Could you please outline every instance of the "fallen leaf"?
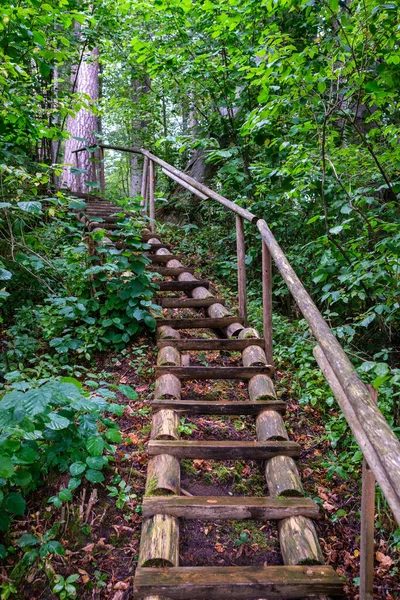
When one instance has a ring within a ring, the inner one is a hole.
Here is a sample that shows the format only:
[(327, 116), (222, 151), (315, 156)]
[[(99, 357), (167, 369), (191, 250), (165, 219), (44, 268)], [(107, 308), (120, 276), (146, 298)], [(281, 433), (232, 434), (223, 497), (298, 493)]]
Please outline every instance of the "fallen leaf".
[(223, 553), (225, 550), (224, 546), (222, 544), (218, 543), (216, 543), (215, 546), (215, 550), (219, 553)]
[(393, 561), (390, 556), (386, 555), (381, 552), (377, 551), (379, 552), (376, 552), (376, 558), (379, 563), (383, 567), (389, 568), (393, 563)]
[(127, 590), (129, 587), (129, 583), (124, 582), (120, 581), (113, 586), (114, 591), (115, 590)]

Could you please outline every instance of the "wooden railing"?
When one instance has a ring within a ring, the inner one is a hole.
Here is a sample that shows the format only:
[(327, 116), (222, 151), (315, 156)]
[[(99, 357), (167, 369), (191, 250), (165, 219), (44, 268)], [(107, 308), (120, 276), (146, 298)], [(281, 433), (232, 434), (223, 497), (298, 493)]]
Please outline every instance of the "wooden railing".
[[(261, 235), (262, 259), (263, 332), (267, 359), (272, 365), (272, 259), (279, 271), (309, 326), (317, 342), (314, 355), (329, 386), (338, 403), (363, 454), (365, 463), (376, 478), (396, 520), (400, 525), (400, 443), (379, 409), (371, 391), (361, 380), (335, 336), (296, 274), (265, 221), (197, 181), (145, 149), (103, 145), (99, 148), (140, 154), (144, 157), (142, 187), (143, 206), (150, 218), (150, 227), (154, 232), (155, 206), (155, 163), (161, 167), (164, 174), (203, 200), (213, 199), (236, 215), (239, 315), (246, 320), (246, 276), (244, 230), (244, 220), (256, 225)], [(371, 591), (371, 554), (373, 557), (373, 540), (374, 504), (371, 500), (371, 478), (369, 474), (368, 485), (368, 500), (363, 493), (362, 506), (360, 598), (367, 598)], [(82, 147), (77, 153), (86, 150)]]

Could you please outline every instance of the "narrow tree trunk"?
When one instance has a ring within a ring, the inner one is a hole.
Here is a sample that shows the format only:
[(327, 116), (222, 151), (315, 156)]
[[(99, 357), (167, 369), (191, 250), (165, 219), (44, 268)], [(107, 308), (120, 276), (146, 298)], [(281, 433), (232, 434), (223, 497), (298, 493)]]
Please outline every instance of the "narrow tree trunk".
[[(73, 151), (85, 145), (90, 146), (96, 144), (97, 140), (95, 135), (98, 131), (98, 118), (92, 111), (82, 107), (79, 112), (73, 117), (68, 117), (67, 129), (71, 137), (67, 140), (65, 149), (64, 162), (66, 166), (63, 178), (63, 185), (76, 192), (88, 192), (91, 188), (86, 182), (97, 182), (96, 171), (96, 164), (93, 160), (95, 155), (85, 151), (78, 154), (73, 154)], [(85, 54), (79, 69), (77, 76), (76, 92), (88, 95), (93, 103), (99, 99), (99, 61), (98, 63), (99, 51), (95, 48)], [(77, 166), (76, 156), (79, 156), (79, 168), (86, 171), (83, 175), (72, 174), (70, 168)], [(83, 138), (85, 142), (81, 141), (75, 138)]]

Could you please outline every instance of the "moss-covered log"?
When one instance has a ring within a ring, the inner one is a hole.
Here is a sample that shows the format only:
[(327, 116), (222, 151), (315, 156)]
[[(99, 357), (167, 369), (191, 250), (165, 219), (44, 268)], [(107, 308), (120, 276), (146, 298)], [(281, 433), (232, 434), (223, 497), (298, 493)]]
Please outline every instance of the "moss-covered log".
[(259, 338), (260, 337), (256, 329), (247, 327), (242, 329), (238, 337), (241, 339), (255, 338)]
[(181, 383), (179, 379), (174, 375), (169, 374), (165, 374), (157, 378), (155, 385), (154, 396), (156, 399), (160, 399), (165, 398), (165, 399), (174, 398), (181, 399)]
[(142, 521), (142, 530), (138, 566), (145, 567), (178, 566), (179, 560), (179, 522), (177, 518), (159, 514)]
[(180, 354), (178, 350), (172, 346), (165, 346), (159, 350), (157, 361), (157, 366), (181, 366), (181, 358)]
[(251, 401), (266, 400), (264, 399), (272, 398), (276, 399), (276, 395), (273, 383), (271, 379), (268, 375), (258, 374), (260, 375), (256, 375), (249, 380), (248, 389), (249, 397)]
[(167, 409), (163, 409), (153, 414), (152, 422), (151, 437), (153, 439), (165, 440), (168, 439), (179, 439), (179, 425), (180, 423), (178, 414), (173, 410)]
[(276, 440), (276, 441), (288, 439), (288, 436), (282, 416), (277, 411), (271, 410), (265, 410), (258, 415), (256, 421), (256, 429), (258, 441)]
[(171, 494), (176, 495), (180, 495), (180, 463), (177, 458), (168, 454), (160, 454), (150, 459), (148, 463), (147, 472), (146, 490), (145, 493), (146, 496), (162, 496)]
[(253, 346), (249, 346), (242, 351), (242, 357), (243, 365), (247, 367), (250, 366), (256, 366), (268, 364), (264, 350), (260, 347), (255, 345)]
[(320, 564), (324, 564), (324, 560), (317, 535), (312, 520), (306, 517), (300, 515), (279, 521), (278, 527), (281, 551), (285, 565), (293, 565), (293, 566), (305, 564), (313, 565)]
[(273, 497), (286, 496), (284, 497), (303, 496), (304, 492), (296, 464), (292, 458), (285, 456), (276, 456), (267, 462), (265, 470), (266, 479), (270, 495)]
[(160, 339), (180, 339), (180, 335), (178, 331), (173, 328), (169, 326), (161, 326), (157, 328), (157, 338)]

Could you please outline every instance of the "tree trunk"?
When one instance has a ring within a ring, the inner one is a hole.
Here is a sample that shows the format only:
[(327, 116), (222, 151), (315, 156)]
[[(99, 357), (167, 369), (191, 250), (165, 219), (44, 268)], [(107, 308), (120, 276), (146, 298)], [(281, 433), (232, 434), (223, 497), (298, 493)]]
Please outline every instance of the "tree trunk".
[[(83, 152), (76, 154), (72, 152), (84, 145), (88, 146), (95, 145), (97, 141), (95, 134), (99, 131), (98, 118), (92, 111), (82, 107), (74, 117), (68, 117), (67, 130), (70, 134), (70, 138), (66, 142), (64, 161), (66, 165), (63, 178), (63, 185), (76, 192), (88, 192), (91, 188), (86, 182), (98, 182), (96, 171), (96, 164), (94, 160), (94, 153)], [(77, 75), (76, 92), (88, 95), (93, 103), (99, 99), (99, 64), (98, 60), (99, 50), (95, 48), (87, 52), (84, 56)], [(70, 169), (77, 166), (87, 172), (81, 174), (73, 174)], [(75, 138), (84, 138), (85, 142), (81, 141)]]

